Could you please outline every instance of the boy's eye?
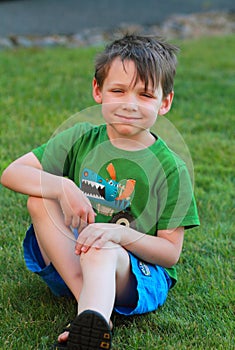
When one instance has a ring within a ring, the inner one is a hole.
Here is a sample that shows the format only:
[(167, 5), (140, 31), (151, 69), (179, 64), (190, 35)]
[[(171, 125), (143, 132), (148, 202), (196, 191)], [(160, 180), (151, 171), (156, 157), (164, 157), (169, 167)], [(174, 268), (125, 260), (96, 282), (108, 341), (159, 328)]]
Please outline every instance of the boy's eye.
[(112, 92), (117, 93), (122, 93), (124, 91), (120, 89), (112, 89)]
[(151, 94), (144, 92), (140, 94), (142, 95), (141, 96), (148, 98), (153, 98), (153, 96)]

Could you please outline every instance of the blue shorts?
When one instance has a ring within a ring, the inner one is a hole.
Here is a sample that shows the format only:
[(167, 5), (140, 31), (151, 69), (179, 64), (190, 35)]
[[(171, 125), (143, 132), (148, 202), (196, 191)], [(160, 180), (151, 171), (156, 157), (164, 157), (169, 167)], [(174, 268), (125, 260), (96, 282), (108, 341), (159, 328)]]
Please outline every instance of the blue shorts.
[[(137, 289), (138, 299), (136, 305), (132, 308), (117, 306), (115, 305), (114, 310), (118, 313), (124, 315), (130, 315), (141, 314), (153, 311), (164, 304), (172, 284), (172, 280), (167, 273), (164, 268), (141, 261), (139, 259), (129, 252), (129, 254), (132, 270), (137, 282)], [(23, 243), (25, 263), (28, 269), (41, 277), (51, 290), (54, 295), (61, 296), (74, 297), (65, 283), (52, 264), (46, 266), (42, 257), (36, 238), (33, 226), (31, 225), (26, 233), (26, 236)]]

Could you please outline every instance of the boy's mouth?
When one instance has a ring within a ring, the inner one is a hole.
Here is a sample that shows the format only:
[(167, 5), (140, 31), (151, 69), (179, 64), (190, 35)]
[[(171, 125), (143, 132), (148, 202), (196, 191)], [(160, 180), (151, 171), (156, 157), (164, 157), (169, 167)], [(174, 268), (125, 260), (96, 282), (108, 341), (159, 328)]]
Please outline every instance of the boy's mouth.
[(127, 122), (134, 122), (141, 119), (140, 117), (130, 115), (128, 116), (119, 114), (115, 114), (115, 115), (119, 120)]

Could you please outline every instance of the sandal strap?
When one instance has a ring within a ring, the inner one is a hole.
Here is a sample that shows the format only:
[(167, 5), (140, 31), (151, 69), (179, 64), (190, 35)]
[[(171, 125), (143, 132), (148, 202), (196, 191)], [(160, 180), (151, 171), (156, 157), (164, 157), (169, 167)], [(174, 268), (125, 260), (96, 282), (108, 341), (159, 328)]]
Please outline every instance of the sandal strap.
[(71, 328), (72, 321), (69, 321), (63, 328), (62, 332), (68, 331), (69, 332)]

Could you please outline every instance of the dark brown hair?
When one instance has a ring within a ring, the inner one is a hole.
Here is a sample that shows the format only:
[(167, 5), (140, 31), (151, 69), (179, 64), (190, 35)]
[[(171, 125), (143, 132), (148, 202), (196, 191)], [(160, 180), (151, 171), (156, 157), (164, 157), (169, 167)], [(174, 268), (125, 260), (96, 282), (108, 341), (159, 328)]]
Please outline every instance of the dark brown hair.
[(105, 50), (97, 56), (95, 63), (95, 77), (100, 88), (102, 88), (104, 81), (107, 76), (111, 64), (115, 58), (120, 58), (125, 70), (125, 60), (132, 60), (136, 67), (136, 71), (135, 84), (139, 80), (143, 81), (145, 85), (145, 89), (147, 89), (150, 83), (154, 89), (161, 83), (163, 91), (163, 96), (165, 97), (173, 90), (174, 82), (174, 78), (176, 71), (177, 59), (176, 55), (179, 49), (175, 46), (164, 41), (164, 40), (149, 36), (143, 36), (131, 34), (131, 35), (128, 34), (123, 37), (114, 41), (110, 44), (106, 46)]

